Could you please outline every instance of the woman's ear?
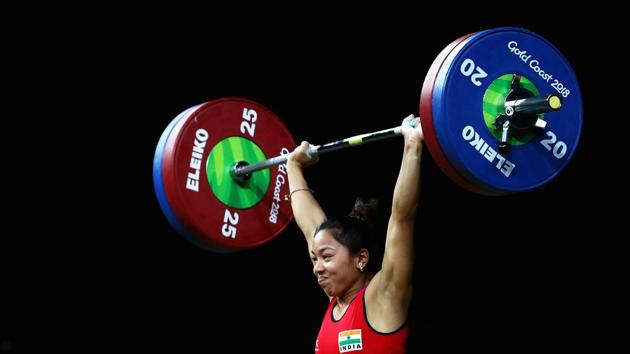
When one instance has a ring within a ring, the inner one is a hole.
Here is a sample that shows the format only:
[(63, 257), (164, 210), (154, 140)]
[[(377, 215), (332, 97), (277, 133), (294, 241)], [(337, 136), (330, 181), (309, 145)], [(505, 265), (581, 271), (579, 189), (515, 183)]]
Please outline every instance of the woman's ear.
[(369, 251), (364, 248), (359, 251), (357, 258), (356, 256), (356, 265), (358, 269), (362, 272), (366, 268), (369, 261)]

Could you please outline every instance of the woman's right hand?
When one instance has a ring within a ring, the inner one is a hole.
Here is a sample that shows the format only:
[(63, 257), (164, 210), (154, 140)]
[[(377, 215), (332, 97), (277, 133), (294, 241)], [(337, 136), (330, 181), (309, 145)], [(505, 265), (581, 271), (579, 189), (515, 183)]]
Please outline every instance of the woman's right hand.
[(307, 141), (303, 141), (300, 145), (295, 148), (293, 152), (291, 152), (286, 163), (294, 165), (302, 169), (311, 165), (315, 164), (319, 159), (318, 155), (313, 156), (309, 156), (308, 151), (310, 145)]

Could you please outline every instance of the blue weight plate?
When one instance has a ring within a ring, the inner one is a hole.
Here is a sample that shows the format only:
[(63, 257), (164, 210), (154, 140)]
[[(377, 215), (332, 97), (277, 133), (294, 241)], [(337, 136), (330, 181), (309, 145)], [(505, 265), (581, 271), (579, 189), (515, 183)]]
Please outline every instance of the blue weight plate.
[(175, 214), (168, 200), (164, 186), (163, 175), (162, 171), (164, 152), (169, 136), (176, 125), (181, 119), (185, 119), (192, 114), (199, 105), (197, 105), (185, 110), (176, 116), (169, 124), (160, 137), (155, 152), (153, 164), (153, 178), (154, 188), (158, 202), (162, 211), (170, 225), (182, 236), (191, 242), (204, 249), (215, 252), (223, 252), (220, 249), (214, 248), (196, 241), (196, 237), (193, 237), (191, 233), (185, 228)]
[[(525, 29), (509, 27), (504, 27), (479, 32), (473, 35), (446, 59), (435, 82), (433, 93), (433, 119), (439, 143), (448, 159), (464, 177), (483, 188), (502, 194), (526, 191), (540, 187), (555, 178), (570, 161), (577, 147), (582, 127), (582, 100), (577, 79), (567, 60), (554, 46), (541, 36)], [(505, 83), (515, 74), (521, 76), (523, 85), (536, 96), (558, 95), (562, 101), (562, 106), (559, 110), (537, 115), (548, 123), (545, 129), (520, 139), (509, 139), (511, 147), (509, 152), (502, 154), (498, 152), (499, 132), (490, 124), (493, 110), (499, 113), (503, 108), (502, 101), (506, 96)]]

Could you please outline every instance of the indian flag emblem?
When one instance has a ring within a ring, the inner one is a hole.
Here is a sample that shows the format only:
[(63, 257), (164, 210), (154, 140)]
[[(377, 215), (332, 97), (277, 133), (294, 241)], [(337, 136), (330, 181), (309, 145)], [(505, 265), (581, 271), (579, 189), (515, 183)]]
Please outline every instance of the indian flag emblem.
[(363, 349), (361, 334), (361, 329), (355, 329), (339, 332), (338, 338), (339, 352), (341, 353), (359, 350)]

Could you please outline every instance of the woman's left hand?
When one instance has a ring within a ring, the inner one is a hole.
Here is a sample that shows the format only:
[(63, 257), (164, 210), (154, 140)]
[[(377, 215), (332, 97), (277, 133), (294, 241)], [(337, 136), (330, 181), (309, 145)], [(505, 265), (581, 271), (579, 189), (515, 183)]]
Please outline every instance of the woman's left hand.
[(420, 118), (415, 116), (412, 114), (403, 119), (401, 126), (403, 135), (405, 139), (405, 142), (415, 142), (422, 143), (424, 139), (423, 132), (421, 125)]

